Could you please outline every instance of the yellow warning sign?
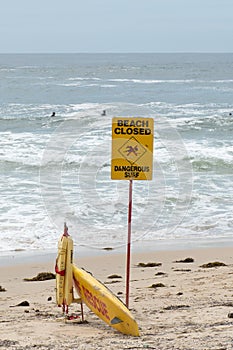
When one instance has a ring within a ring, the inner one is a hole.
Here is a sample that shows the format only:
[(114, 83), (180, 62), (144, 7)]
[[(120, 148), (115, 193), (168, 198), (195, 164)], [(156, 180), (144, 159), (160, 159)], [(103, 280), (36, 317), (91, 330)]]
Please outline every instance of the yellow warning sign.
[(111, 174), (111, 178), (115, 180), (152, 180), (153, 162), (153, 148), (154, 126), (154, 122), (152, 118), (136, 118), (116, 117), (112, 119), (112, 151)]

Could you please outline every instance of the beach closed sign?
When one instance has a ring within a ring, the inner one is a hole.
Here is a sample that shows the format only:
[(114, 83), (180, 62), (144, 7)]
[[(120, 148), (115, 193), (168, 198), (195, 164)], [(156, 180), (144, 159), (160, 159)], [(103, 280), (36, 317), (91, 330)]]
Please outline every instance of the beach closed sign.
[(154, 120), (151, 118), (126, 118), (116, 117), (112, 119), (112, 149), (111, 172), (111, 178), (114, 180), (152, 180), (153, 160), (153, 148), (154, 126)]

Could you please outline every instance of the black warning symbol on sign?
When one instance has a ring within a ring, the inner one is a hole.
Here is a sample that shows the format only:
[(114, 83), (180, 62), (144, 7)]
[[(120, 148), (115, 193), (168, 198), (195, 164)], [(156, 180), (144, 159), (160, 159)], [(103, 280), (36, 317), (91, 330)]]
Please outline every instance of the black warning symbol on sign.
[(135, 137), (132, 137), (126, 141), (118, 150), (121, 155), (130, 163), (133, 164), (139, 160), (147, 151), (147, 150), (141, 143), (137, 141)]

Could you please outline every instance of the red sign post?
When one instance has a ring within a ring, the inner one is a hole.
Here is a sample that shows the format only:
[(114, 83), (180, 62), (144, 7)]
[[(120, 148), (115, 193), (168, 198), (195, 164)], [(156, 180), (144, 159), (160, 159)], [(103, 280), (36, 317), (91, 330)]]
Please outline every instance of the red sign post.
[(129, 195), (128, 214), (128, 233), (127, 250), (127, 254), (126, 273), (126, 306), (129, 307), (129, 293), (130, 275), (130, 270), (131, 252), (131, 231), (132, 213), (132, 192), (133, 182), (134, 181), (130, 180), (129, 185)]

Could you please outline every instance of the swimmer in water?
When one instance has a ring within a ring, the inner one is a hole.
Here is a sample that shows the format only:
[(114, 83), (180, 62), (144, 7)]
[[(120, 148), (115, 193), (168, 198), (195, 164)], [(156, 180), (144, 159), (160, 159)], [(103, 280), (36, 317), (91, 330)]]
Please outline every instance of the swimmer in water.
[(106, 116), (106, 110), (103, 110), (101, 114), (101, 116)]
[(55, 117), (55, 112), (52, 112), (52, 113), (51, 117)]

